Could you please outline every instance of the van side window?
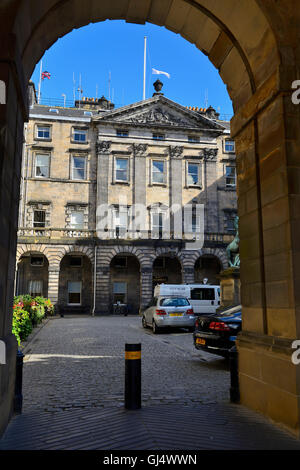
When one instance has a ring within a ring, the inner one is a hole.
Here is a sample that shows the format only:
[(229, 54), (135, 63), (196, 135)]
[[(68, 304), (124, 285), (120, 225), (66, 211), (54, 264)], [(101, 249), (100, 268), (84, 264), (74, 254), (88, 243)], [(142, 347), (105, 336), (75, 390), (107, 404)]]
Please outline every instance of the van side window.
[(214, 290), (213, 288), (193, 288), (195, 289), (191, 289), (191, 300), (213, 300), (215, 299), (215, 295)]

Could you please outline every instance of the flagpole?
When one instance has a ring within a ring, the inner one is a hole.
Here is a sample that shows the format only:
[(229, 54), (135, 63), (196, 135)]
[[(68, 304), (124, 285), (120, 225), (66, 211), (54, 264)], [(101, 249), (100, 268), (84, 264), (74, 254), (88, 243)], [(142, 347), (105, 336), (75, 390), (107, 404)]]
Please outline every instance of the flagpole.
[(38, 104), (40, 104), (41, 87), (42, 71), (42, 61), (41, 59), (40, 70), (39, 84), (38, 93)]
[(147, 40), (147, 36), (144, 36), (144, 62), (143, 79), (143, 100), (147, 99), (146, 98), (146, 56)]
[(74, 105), (75, 107), (76, 95), (76, 84), (74, 72), (73, 73), (73, 93)]

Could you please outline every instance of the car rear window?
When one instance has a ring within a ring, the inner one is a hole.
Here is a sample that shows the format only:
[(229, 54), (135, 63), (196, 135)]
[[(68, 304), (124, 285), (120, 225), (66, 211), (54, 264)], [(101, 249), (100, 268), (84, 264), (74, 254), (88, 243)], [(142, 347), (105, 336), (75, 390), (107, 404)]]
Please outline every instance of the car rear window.
[(215, 293), (213, 288), (195, 288), (191, 289), (191, 299), (194, 300), (214, 300), (215, 298)]
[(187, 299), (185, 298), (165, 298), (160, 300), (160, 306), (162, 306), (169, 307), (167, 306), (173, 307), (177, 307), (186, 306), (190, 305)]

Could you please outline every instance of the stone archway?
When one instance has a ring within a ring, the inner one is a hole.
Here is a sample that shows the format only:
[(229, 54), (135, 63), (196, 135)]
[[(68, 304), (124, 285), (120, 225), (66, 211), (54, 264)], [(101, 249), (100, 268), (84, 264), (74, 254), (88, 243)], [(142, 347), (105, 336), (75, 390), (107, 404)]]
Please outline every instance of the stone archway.
[(162, 284), (160, 283), (169, 284), (181, 284), (183, 280), (182, 279), (182, 266), (180, 261), (178, 257), (174, 255), (172, 256), (165, 254), (166, 255), (161, 255), (155, 258), (153, 262), (153, 291), (157, 284)]
[(87, 255), (78, 251), (70, 251), (64, 255), (60, 262), (58, 283), (57, 287), (58, 293), (57, 306), (61, 314), (62, 313), (71, 313), (90, 314), (93, 307), (92, 303), (93, 295), (93, 278), (92, 265), (91, 261)]
[(109, 285), (110, 291), (110, 313), (115, 313), (115, 309), (118, 303), (126, 308), (126, 312), (129, 314), (139, 314), (141, 291), (140, 282), (141, 272), (140, 263), (136, 255), (125, 253), (120, 253), (113, 257), (110, 263), (110, 281)]
[(219, 259), (215, 256), (209, 255), (203, 255), (198, 258), (195, 264), (194, 271), (195, 269), (195, 274), (194, 278), (196, 283), (203, 283), (203, 279), (207, 279), (209, 284), (213, 284), (215, 285), (220, 283), (218, 276), (221, 270), (222, 270), (222, 266)]
[(49, 262), (46, 256), (40, 251), (33, 250), (22, 254), (19, 258), (17, 265), (15, 289), (15, 295), (24, 295), (28, 294), (34, 297), (39, 296), (48, 297), (48, 282)]
[[(232, 99), (235, 115), (232, 121), (232, 137), (236, 140), (238, 188), (238, 209), (240, 218), (242, 303), (243, 307), (243, 332), (239, 339), (241, 398), (243, 403), (261, 411), (287, 426), (295, 432), (299, 433), (299, 371), (290, 361), (292, 340), (300, 336), (299, 307), (300, 276), (298, 272), (299, 246), (299, 150), (300, 144), (299, 121), (299, 108), (291, 104), (291, 83), (299, 77), (299, 35), (300, 17), (296, 3), (289, 0), (252, 0), (217, 2), (209, 0), (140, 1), (128, 0), (104, 1), (90, 0), (83, 5), (81, 0), (34, 0), (30, 2), (8, 0), (0, 6), (1, 20), (0, 80), (2, 93), (0, 99), (0, 143), (1, 165), (0, 208), (1, 256), (0, 289), (2, 293), (0, 307), (0, 336), (7, 346), (7, 364), (1, 370), (2, 395), (0, 399), (0, 432), (10, 416), (13, 392), (16, 343), (11, 333), (12, 313), (11, 309), (16, 246), (16, 226), (22, 146), (23, 123), (27, 116), (26, 85), (36, 63), (53, 42), (73, 28), (108, 19), (124, 19), (129, 22), (143, 23), (147, 21), (164, 26), (181, 35), (204, 52), (218, 69)], [(283, 369), (286, 380), (281, 380)]]

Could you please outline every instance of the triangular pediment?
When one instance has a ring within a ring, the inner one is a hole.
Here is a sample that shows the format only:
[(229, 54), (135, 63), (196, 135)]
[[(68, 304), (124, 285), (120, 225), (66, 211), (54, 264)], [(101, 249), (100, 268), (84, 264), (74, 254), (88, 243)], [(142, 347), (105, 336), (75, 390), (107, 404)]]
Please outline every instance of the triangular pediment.
[(150, 99), (127, 106), (116, 109), (96, 118), (97, 121), (104, 121), (117, 122), (140, 126), (148, 125), (150, 126), (182, 128), (195, 129), (207, 129), (222, 132), (224, 128), (216, 122), (194, 111), (192, 111), (160, 95)]

